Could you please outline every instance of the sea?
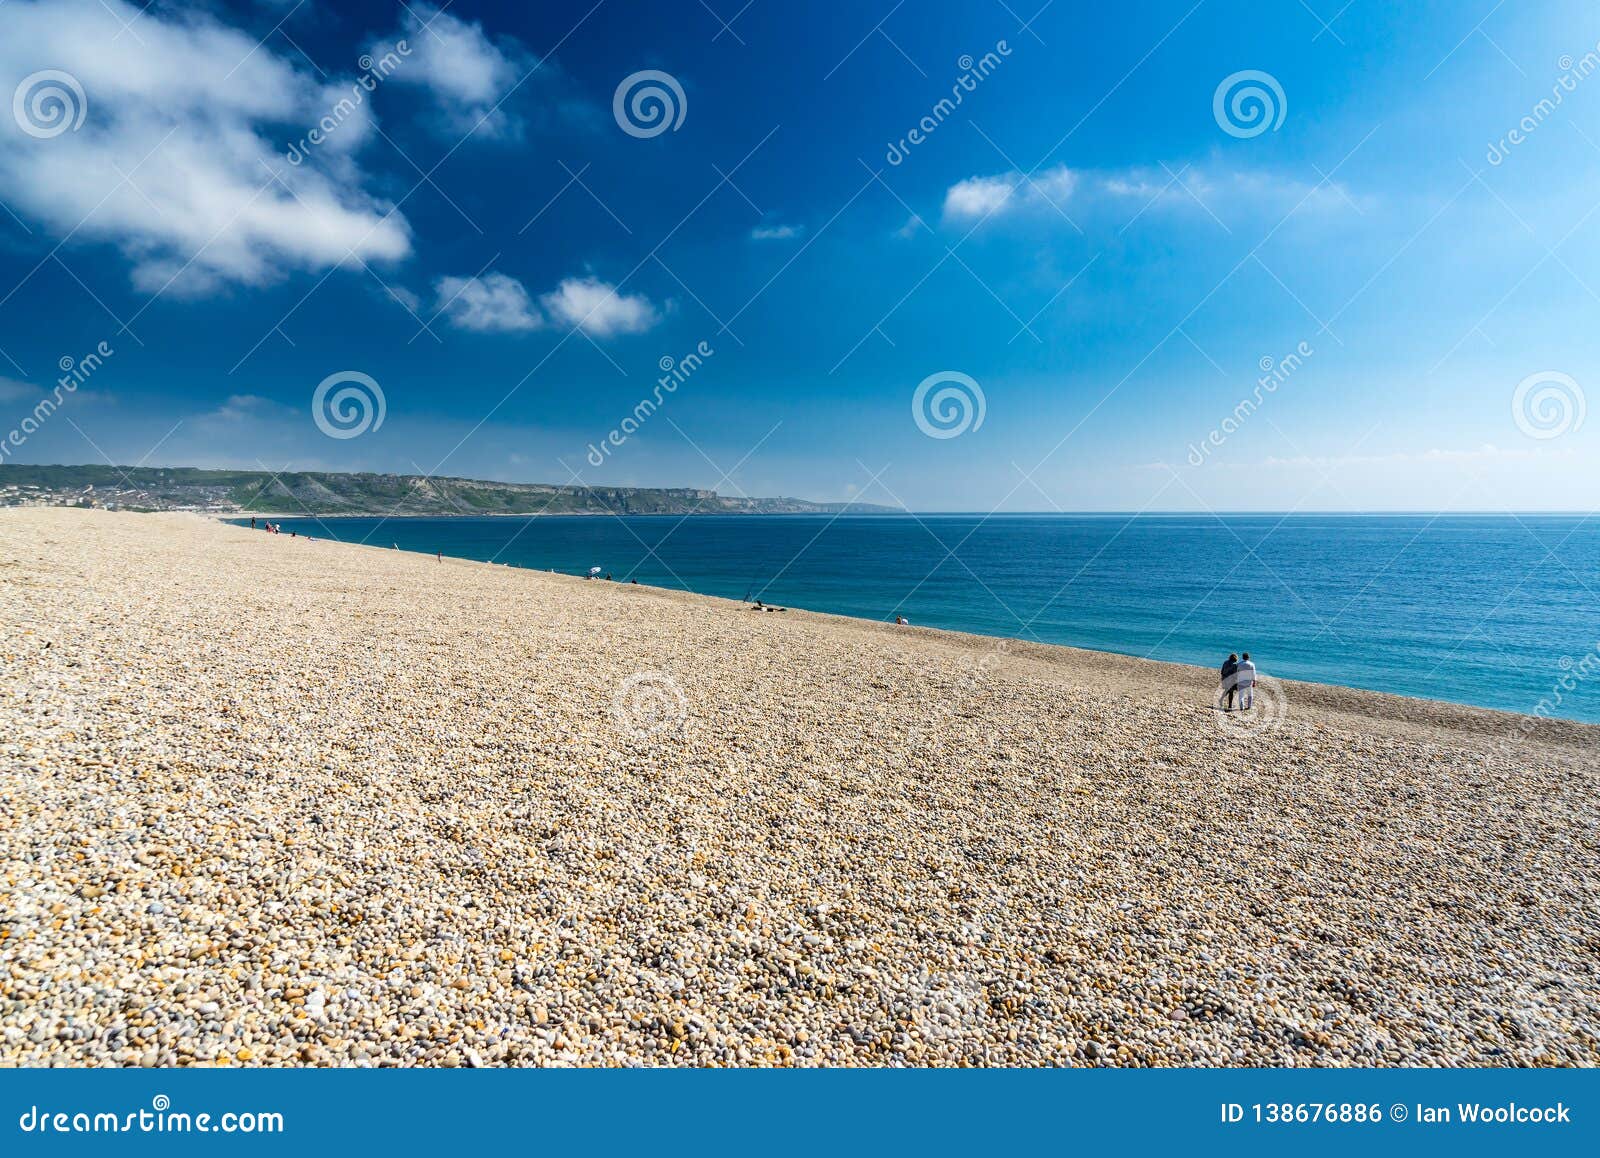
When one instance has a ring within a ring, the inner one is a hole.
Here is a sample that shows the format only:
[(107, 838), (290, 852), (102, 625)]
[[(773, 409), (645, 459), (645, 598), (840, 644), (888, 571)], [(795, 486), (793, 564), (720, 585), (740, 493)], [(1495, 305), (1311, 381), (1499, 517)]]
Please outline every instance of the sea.
[(883, 621), (902, 615), (912, 624), (1215, 667), (1230, 652), (1250, 652), (1263, 676), (1313, 681), (1600, 723), (1600, 521), (1579, 516), (1099, 515), (845, 515), (283, 518), (285, 532), (579, 575), (592, 571), (625, 581)]

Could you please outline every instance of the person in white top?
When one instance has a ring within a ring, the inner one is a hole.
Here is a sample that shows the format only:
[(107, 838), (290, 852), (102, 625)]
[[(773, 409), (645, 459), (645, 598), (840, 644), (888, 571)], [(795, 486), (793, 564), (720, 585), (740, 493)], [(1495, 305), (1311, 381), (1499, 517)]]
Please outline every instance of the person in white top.
[(1245, 710), (1249, 710), (1253, 705), (1253, 693), (1256, 680), (1256, 666), (1251, 660), (1249, 652), (1244, 652), (1240, 661), (1236, 677), (1236, 685), (1239, 692), (1241, 705)]

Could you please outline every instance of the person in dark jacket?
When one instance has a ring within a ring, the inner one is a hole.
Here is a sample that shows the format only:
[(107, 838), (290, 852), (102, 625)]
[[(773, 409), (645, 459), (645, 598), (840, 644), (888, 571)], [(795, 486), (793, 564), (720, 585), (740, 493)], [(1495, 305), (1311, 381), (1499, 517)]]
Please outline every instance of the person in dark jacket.
[(1239, 668), (1239, 659), (1237, 653), (1231, 653), (1222, 664), (1220, 671), (1221, 683), (1221, 698), (1224, 711), (1232, 711), (1237, 685), (1237, 675)]

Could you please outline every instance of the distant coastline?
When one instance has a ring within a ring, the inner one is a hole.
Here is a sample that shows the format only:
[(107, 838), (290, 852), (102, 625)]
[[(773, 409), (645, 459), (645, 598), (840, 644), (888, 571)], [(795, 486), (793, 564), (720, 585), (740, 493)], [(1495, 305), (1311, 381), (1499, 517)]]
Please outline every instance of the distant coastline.
[(908, 517), (940, 517), (936, 515), (919, 516), (914, 512), (882, 507), (863, 507), (841, 504), (839, 510), (799, 510), (626, 511), (620, 512), (597, 510), (471, 512), (436, 513), (412, 511), (392, 512), (382, 510), (325, 512), (246, 510), (185, 510), (174, 508), (176, 513), (192, 513), (230, 523), (246, 521), (251, 518), (341, 520), (368, 518), (438, 520), (581, 518), (611, 515), (633, 517), (689, 517), (704, 518), (727, 517), (815, 517), (819, 515), (855, 515), (879, 518)]
[(476, 517), (493, 515), (600, 514), (644, 515), (901, 513), (898, 508), (855, 502), (823, 502), (796, 498), (728, 496), (700, 488), (655, 488), (500, 482), (454, 477), (368, 473), (236, 471), (183, 467), (126, 467), (111, 465), (38, 465), (0, 464), (0, 506), (73, 506), (132, 511), (195, 511), (208, 514), (249, 516), (283, 512), (283, 517), (379, 516)]

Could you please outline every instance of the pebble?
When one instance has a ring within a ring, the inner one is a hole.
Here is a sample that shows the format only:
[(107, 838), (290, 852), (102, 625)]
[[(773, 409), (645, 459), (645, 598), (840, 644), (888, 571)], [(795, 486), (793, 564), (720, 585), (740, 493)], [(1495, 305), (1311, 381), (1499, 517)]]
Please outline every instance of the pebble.
[(1600, 847), (1594, 839), (1599, 731), (1552, 721), (1507, 751), (1511, 716), (1288, 682), (1286, 712), (1270, 730), (1223, 734), (1206, 707), (1212, 674), (1176, 665), (811, 615), (752, 616), (726, 600), (246, 531), (193, 516), (34, 509), (0, 511), (6, 637), (0, 641), (0, 1065), (1129, 1065), (1600, 1065)]

